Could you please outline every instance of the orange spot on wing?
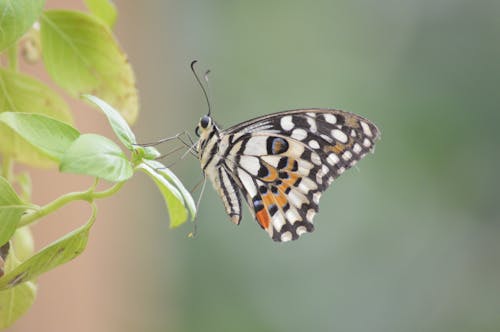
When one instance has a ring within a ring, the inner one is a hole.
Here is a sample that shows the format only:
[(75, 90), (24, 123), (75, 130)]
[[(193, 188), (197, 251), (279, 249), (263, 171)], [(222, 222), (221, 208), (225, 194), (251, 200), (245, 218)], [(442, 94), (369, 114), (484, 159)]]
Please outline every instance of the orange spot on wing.
[(275, 199), (277, 203), (277, 204), (281, 209), (287, 202), (287, 198), (285, 194), (281, 192), (279, 192), (276, 196), (275, 194)]
[(266, 210), (269, 206), (274, 203), (274, 202), (271, 191), (266, 194), (262, 195), (263, 204)]
[(265, 229), (266, 229), (269, 227), (270, 221), (270, 217), (268, 213), (266, 208), (263, 209), (256, 213), (256, 218), (259, 224)]
[(288, 187), (290, 187), (287, 183), (283, 182), (282, 184), (278, 186), (278, 190), (279, 190), (281, 194), (284, 194)]
[(350, 127), (355, 128), (359, 128), (360, 126), (357, 118), (353, 116), (348, 116), (346, 117), (345, 118), (345, 124)]
[(292, 171), (294, 165), (296, 161), (294, 160), (296, 159), (293, 159), (289, 158), (288, 161), (288, 163), (285, 169), (288, 171)]
[(283, 148), (283, 144), (281, 140), (278, 139), (273, 142), (274, 143), (273, 146), (273, 152), (274, 154), (278, 154), (282, 149)]
[(278, 171), (273, 167), (269, 165), (267, 165), (267, 168), (269, 172), (269, 176), (268, 174), (267, 176), (262, 178), (263, 181), (270, 182), (275, 181), (278, 177)]
[(333, 152), (338, 155), (339, 154), (341, 154), (345, 149), (345, 145), (339, 144), (337, 144), (333, 146), (329, 146), (325, 147), (325, 152)]
[[(290, 178), (281, 180), (287, 185), (286, 187), (291, 187), (295, 183), (299, 176), (297, 173), (289, 173), (289, 177)], [(287, 188), (283, 188), (285, 189)]]

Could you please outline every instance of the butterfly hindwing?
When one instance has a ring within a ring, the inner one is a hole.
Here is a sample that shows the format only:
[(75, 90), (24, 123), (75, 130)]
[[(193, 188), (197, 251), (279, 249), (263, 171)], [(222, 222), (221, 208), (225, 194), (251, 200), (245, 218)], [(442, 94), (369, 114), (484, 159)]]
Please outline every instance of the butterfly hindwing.
[(297, 238), (300, 234), (313, 231), (312, 217), (317, 210), (318, 194), (320, 190), (317, 184), (308, 177), (309, 170), (312, 166), (309, 162), (296, 159), (284, 153), (277, 155), (252, 156), (244, 155), (240, 156), (236, 174), (241, 181), (247, 202), (260, 226), (265, 229), (275, 241), (284, 241)]

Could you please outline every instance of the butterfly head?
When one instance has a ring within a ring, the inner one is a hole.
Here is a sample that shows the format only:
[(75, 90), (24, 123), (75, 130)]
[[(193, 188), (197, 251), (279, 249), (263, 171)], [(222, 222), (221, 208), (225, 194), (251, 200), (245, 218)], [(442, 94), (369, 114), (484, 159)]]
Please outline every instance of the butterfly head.
[(218, 129), (210, 115), (204, 115), (200, 120), (195, 130), (196, 135), (202, 139), (207, 138), (210, 133), (215, 130), (217, 133)]

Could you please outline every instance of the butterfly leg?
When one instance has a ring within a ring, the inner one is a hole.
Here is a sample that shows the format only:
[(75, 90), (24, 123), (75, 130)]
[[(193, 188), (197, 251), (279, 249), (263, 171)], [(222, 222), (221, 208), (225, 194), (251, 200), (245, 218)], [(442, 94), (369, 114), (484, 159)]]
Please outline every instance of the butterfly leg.
[(148, 143), (134, 143), (133, 145), (137, 146), (146, 147), (156, 146), (165, 142), (171, 141), (177, 139), (186, 132), (182, 132), (170, 137), (163, 138), (157, 141)]
[[(199, 196), (196, 205), (196, 209), (197, 213), (194, 220), (193, 221), (193, 229), (188, 235), (188, 237), (193, 238), (197, 235), (197, 226), (198, 214), (199, 208), (206, 184), (206, 176), (203, 176), (201, 187), (200, 195)], [(200, 184), (200, 181), (192, 190), (195, 191)]]

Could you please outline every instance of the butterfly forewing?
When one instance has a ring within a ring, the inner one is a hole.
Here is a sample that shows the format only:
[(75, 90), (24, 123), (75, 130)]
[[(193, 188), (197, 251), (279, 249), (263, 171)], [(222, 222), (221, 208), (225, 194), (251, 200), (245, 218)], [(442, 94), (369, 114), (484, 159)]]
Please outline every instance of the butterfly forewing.
[[(337, 110), (321, 109), (306, 109), (281, 112), (250, 120), (221, 132), (218, 139), (218, 167), (224, 168), (223, 179), (211, 179), (215, 186), (229, 187), (217, 189), (222, 197), (227, 210), (234, 222), (239, 206), (239, 198), (236, 191), (241, 190), (254, 216), (262, 228), (276, 241), (296, 240), (303, 233), (314, 231), (313, 218), (318, 211), (318, 205), (321, 194), (335, 178), (351, 167), (368, 152), (372, 151), (379, 134), (377, 127), (369, 121), (357, 115)], [(231, 197), (224, 197), (225, 192), (232, 193)], [(242, 215), (237, 215), (238, 222)], [(218, 176), (216, 171), (212, 176)]]

